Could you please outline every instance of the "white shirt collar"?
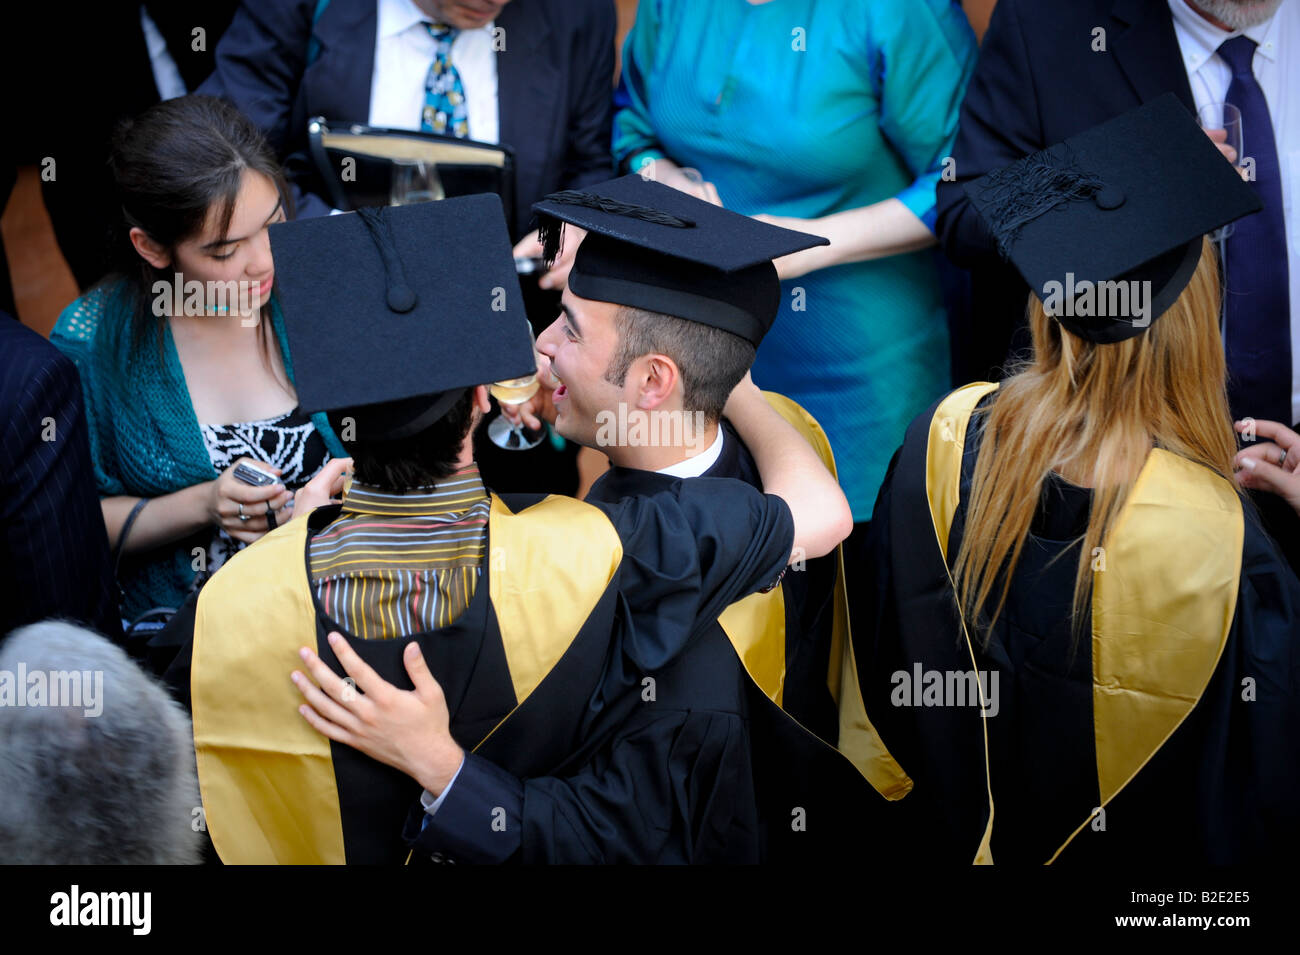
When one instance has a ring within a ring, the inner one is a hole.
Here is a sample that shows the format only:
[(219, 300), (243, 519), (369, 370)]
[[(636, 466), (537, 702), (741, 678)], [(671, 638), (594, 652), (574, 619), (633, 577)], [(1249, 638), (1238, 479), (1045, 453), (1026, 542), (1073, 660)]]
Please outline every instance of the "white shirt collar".
[[(385, 38), (395, 36), (432, 18), (419, 9), (412, 0), (379, 0), (377, 22), (377, 38)], [(492, 20), (481, 29), (490, 35), (496, 22)], [(459, 31), (463, 33), (471, 33), (476, 31)]]
[(1217, 50), (1224, 41), (1232, 37), (1243, 34), (1257, 43), (1257, 53), (1272, 61), (1277, 60), (1277, 49), (1275, 24), (1285, 3), (1268, 20), (1242, 31), (1229, 32), (1221, 29), (1208, 21), (1188, 5), (1188, 0), (1168, 0), (1174, 21), (1184, 39), (1189, 45), (1184, 47), (1184, 53), (1187, 57), (1189, 69), (1193, 71), (1200, 68)]
[(723, 433), (724, 429), (719, 422), (716, 431), (716, 436), (709, 448), (668, 467), (660, 469), (656, 472), (671, 477), (685, 478), (702, 476), (718, 460), (724, 443)]
[(394, 36), (427, 19), (425, 15), (412, 0), (379, 0), (377, 22), (377, 37), (382, 38)]

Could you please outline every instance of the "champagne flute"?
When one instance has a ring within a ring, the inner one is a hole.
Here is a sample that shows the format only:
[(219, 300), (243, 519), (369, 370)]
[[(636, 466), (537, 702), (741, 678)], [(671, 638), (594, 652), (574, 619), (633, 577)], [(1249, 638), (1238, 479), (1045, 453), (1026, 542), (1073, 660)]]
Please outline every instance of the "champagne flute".
[[(546, 435), (545, 427), (537, 431), (523, 428), (522, 422), (515, 424), (502, 413), (488, 424), (487, 434), (493, 444), (505, 450), (528, 450), (540, 444)], [(535, 371), (527, 375), (491, 383), (488, 391), (502, 405), (518, 406), (529, 400), (539, 390), (540, 384)], [(535, 351), (535, 340), (529, 325), (529, 335)]]
[(411, 159), (394, 159), (392, 163), (392, 175), (390, 193), (390, 205), (399, 206), (422, 202), (443, 200), (445, 194), (435, 164), (421, 160)]
[[(1200, 124), (1205, 130), (1224, 130), (1226, 134), (1225, 144), (1235, 149), (1237, 158), (1233, 166), (1239, 169), (1243, 168), (1246, 158), (1244, 152), (1244, 133), (1241, 113), (1237, 106), (1224, 102), (1211, 102), (1205, 104), (1198, 110), (1197, 117)], [(1211, 240), (1218, 244), (1233, 234), (1233, 227), (1231, 223), (1211, 233)]]

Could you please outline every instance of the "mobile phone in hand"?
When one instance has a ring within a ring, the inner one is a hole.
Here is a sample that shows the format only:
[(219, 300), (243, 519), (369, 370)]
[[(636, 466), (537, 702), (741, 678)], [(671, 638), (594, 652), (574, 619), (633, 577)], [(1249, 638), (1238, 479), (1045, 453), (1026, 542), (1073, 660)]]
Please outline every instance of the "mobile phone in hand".
[(241, 461), (235, 465), (234, 477), (241, 482), (258, 487), (266, 487), (276, 483), (280, 480), (276, 475)]

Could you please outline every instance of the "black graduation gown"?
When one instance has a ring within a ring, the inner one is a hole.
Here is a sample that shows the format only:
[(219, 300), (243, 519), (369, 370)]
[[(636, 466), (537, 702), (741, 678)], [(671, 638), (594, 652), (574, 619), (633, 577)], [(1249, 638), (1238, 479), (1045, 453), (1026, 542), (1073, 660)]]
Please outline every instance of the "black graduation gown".
[[(754, 794), (763, 833), (763, 861), (831, 863), (878, 847), (888, 820), (886, 802), (834, 747), (838, 730), (838, 711), (827, 687), (836, 565), (833, 555), (808, 561), (804, 570), (789, 569), (781, 579), (786, 621), (786, 669), (782, 706), (778, 706), (749, 679), (722, 626), (715, 619), (703, 623), (691, 645), (674, 664), (675, 671), (691, 675), (692, 685), (712, 688), (716, 705), (741, 718), (747, 727), (745, 744), (753, 754)], [(761, 491), (761, 482), (752, 457), (729, 422), (722, 421), (725, 434), (720, 458), (698, 478), (676, 478), (645, 470), (613, 467), (596, 481), (586, 499), (597, 504), (664, 493), (665, 489), (723, 478), (736, 478)]]
[[(517, 709), (489, 591), (490, 560), (468, 611), (448, 629), (416, 636), (449, 701), (452, 734), (469, 755), (436, 814), (427, 815), (418, 804), (418, 784), (346, 747), (331, 743), (348, 861), (402, 861), (408, 843), (416, 858), (468, 862), (754, 862), (766, 857), (769, 843), (757, 793), (771, 770), (755, 765), (746, 716), (751, 685), (726, 640), (696, 640), (697, 621), (714, 621), (729, 604), (777, 579), (790, 553), (794, 528), (785, 502), (731, 482), (703, 479), (661, 487), (650, 495), (597, 503), (622, 541), (623, 560), (590, 618), (554, 669)], [(352, 641), (353, 648), (383, 676), (400, 687), (410, 687), (399, 654), (406, 641)], [(158, 643), (186, 646), (167, 675), (174, 687), (188, 686), (189, 648), (196, 616), (191, 602)], [(316, 606), (317, 649), (324, 661), (343, 675), (324, 638), (335, 626)], [(548, 567), (519, 568), (506, 559), (502, 569), (545, 580)], [(309, 518), (316, 527), (332, 519), (334, 509), (322, 509)], [(529, 499), (514, 498), (510, 507), (525, 514)], [(783, 806), (782, 829), (793, 811)], [(814, 748), (814, 764), (826, 758)]]
[[(1098, 740), (1095, 725), (1091, 611), (1077, 632), (1072, 628), (1071, 593), (1092, 494), (1054, 477), (1047, 482), (1003, 611), (984, 646), (972, 637), (977, 665), (994, 691), (987, 720), (971, 707), (909, 705), (899, 673), (969, 667), (969, 658), (942, 566), (926, 498), (926, 445), (934, 407), (916, 419), (889, 468), (873, 516), (869, 546), (873, 564), (873, 620), (858, 622), (853, 635), (868, 714), (916, 787), (897, 807), (906, 844), (930, 858), (969, 863), (984, 827), (989, 788), (994, 808), (990, 847), (994, 862), (1041, 864), (1050, 860), (1079, 826), (1088, 821), (1058, 855), (1061, 862), (1165, 861), (1231, 863), (1289, 859), (1300, 844), (1300, 584), (1246, 507), (1238, 594), (1226, 643), (1208, 685), (1183, 722), (1099, 815)], [(949, 539), (950, 557), (960, 545), (978, 443), (977, 427), (965, 431), (960, 498)], [(981, 732), (987, 728), (988, 768), (986, 781)]]
[[(838, 733), (838, 710), (826, 684), (832, 642), (833, 602), (837, 565), (834, 554), (805, 561), (802, 568), (791, 567), (781, 580), (786, 616), (786, 673), (783, 689), (783, 708), (803, 726), (833, 745)], [(723, 418), (724, 441), (719, 457), (701, 476), (713, 478), (735, 478), (761, 491), (761, 478), (750, 452), (731, 423)], [(637, 495), (663, 486), (669, 482), (653, 472), (613, 467), (596, 481), (587, 500), (612, 500)]]

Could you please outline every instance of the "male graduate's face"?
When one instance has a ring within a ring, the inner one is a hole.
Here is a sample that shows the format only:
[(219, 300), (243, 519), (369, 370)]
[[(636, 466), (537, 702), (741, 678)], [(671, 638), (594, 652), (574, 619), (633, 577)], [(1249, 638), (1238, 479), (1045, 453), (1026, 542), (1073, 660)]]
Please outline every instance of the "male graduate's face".
[(554, 428), (564, 437), (589, 447), (595, 447), (601, 412), (616, 412), (619, 402), (627, 402), (626, 388), (615, 385), (606, 379), (606, 371), (618, 345), (618, 334), (615, 321), (619, 305), (580, 298), (566, 287), (562, 295), (560, 316), (538, 337), (538, 349), (549, 361), (550, 373), (560, 382), (552, 396), (557, 416)]
[(438, 21), (460, 30), (478, 29), (483, 27), (493, 20), (510, 0), (416, 0), (416, 5), (422, 12)]

